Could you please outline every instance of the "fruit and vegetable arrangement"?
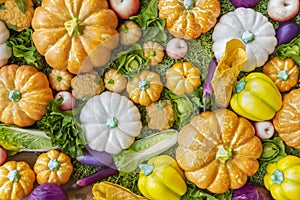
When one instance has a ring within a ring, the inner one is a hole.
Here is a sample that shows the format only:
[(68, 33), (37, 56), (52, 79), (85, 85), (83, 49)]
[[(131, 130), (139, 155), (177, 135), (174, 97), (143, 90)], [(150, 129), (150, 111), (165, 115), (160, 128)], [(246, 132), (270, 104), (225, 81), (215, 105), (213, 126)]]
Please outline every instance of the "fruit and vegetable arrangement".
[[(47, 200), (52, 199), (135, 200), (239, 200), (243, 199), (256, 200), (300, 200), (300, 93), (299, 71), (300, 61), (300, 27), (299, 0), (129, 0), (0, 0), (0, 200)], [(74, 192), (85, 189), (86, 195), (71, 196)]]

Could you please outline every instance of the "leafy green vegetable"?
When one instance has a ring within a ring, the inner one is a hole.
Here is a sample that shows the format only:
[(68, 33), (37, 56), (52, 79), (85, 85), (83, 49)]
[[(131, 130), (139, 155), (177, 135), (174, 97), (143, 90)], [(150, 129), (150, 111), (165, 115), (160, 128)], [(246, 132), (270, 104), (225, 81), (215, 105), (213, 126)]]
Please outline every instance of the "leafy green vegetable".
[(281, 138), (279, 137), (275, 137), (272, 139), (268, 139), (262, 140), (263, 146), (263, 152), (260, 158), (259, 157), (260, 166), (266, 165), (266, 164), (279, 161), (279, 160), (287, 155), (285, 151), (285, 146)]
[(139, 14), (135, 16), (131, 16), (129, 19), (134, 21), (142, 28), (143, 32), (143, 39), (147, 40), (148, 41), (165, 42), (167, 39), (167, 35), (164, 28), (166, 23), (166, 19), (158, 17), (158, 0), (152, 0), (148, 3), (147, 7), (144, 7)]
[(14, 0), (16, 4), (21, 11), (22, 13), (26, 13), (27, 6), (28, 4), (28, 0)]
[(0, 145), (8, 151), (9, 151), (9, 154), (14, 154), (18, 152), (25, 151), (46, 151), (54, 147), (51, 142), (51, 139), (42, 131), (33, 129), (29, 129), (21, 128), (11, 125), (0, 124)]
[(6, 9), (5, 4), (6, 3), (2, 3), (1, 5), (0, 3), (0, 10), (5, 10)]
[(266, 166), (268, 165), (263, 165), (263, 167), (262, 165), (254, 175), (249, 177), (249, 182), (255, 184), (260, 185), (264, 185), (264, 177), (266, 173)]
[(52, 99), (48, 104), (46, 113), (41, 120), (37, 121), (38, 128), (46, 133), (50, 137), (53, 144), (59, 146), (63, 152), (69, 155), (73, 158), (84, 154), (84, 147), (83, 130), (78, 121), (74, 116), (74, 111), (71, 110), (67, 111), (62, 111), (58, 108), (64, 99), (60, 98), (58, 99)]
[(300, 33), (298, 36), (291, 41), (289, 43), (280, 45), (277, 49), (276, 54), (279, 58), (284, 59), (288, 57), (292, 58), (299, 66), (300, 64)]
[(154, 156), (158, 155), (163, 152), (167, 150), (173, 146), (177, 143), (177, 138), (178, 132), (177, 130), (169, 129), (170, 130), (163, 131), (135, 141), (128, 149), (122, 150), (119, 154), (112, 155), (114, 159), (116, 165), (120, 173), (129, 173), (135, 171), (141, 163), (149, 159)]
[(145, 58), (144, 55), (142, 47), (138, 44), (134, 44), (131, 49), (127, 51), (119, 53), (118, 56), (117, 60), (118, 64), (118, 70), (117, 68), (118, 73), (122, 74), (130, 79), (134, 77), (140, 73), (138, 72), (142, 69), (146, 69), (149, 67), (146, 65), (148, 62), (148, 58)]
[(79, 162), (75, 159), (72, 159), (72, 163), (73, 167), (74, 168), (73, 173), (72, 175), (75, 180), (79, 180), (80, 179), (88, 176), (100, 170), (100, 168), (99, 167), (95, 167), (83, 164)]

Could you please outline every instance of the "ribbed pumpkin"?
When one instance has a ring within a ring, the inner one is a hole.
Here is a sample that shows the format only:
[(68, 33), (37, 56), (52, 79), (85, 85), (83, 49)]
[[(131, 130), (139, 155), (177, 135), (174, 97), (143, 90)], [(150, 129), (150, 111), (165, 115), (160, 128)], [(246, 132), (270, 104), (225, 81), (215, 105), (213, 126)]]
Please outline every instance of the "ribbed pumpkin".
[(198, 38), (201, 34), (206, 32), (210, 30), (216, 24), (218, 16), (220, 15), (220, 2), (217, 0), (172, 0), (174, 1), (166, 0), (160, 0), (158, 5), (160, 18), (166, 18), (166, 27), (171, 34), (175, 37), (179, 38), (190, 39)]
[(231, 189), (238, 189), (247, 183), (247, 176), (251, 176), (255, 174), (259, 167), (258, 159), (262, 152), (262, 144), (259, 138), (255, 136), (255, 132), (251, 123), (246, 119), (238, 116), (232, 111), (225, 109), (218, 109), (212, 112), (206, 111), (193, 118), (190, 124), (185, 125), (180, 131), (178, 138), (178, 147), (176, 151), (176, 159), (180, 167), (185, 171), (185, 175), (187, 179), (195, 184), (202, 189), (207, 189), (214, 193), (223, 193)]
[(45, 113), (48, 102), (53, 98), (51, 89), (49, 86), (49, 82), (46, 75), (43, 73), (38, 71), (35, 67), (25, 65), (19, 66), (14, 64), (12, 65), (5, 66), (0, 69), (0, 121), (7, 124), (13, 124), (17, 125), (21, 127), (29, 126), (35, 123), (35, 121), (41, 119)]
[(118, 19), (114, 12), (108, 8), (108, 4), (106, 0), (80, 0), (76, 1), (68, 0), (43, 0), (41, 6), (36, 8), (32, 22), (32, 26), (34, 30), (32, 37), (34, 43), (39, 53), (45, 56), (45, 58), (48, 64), (55, 69), (62, 70), (68, 69), (71, 73), (77, 74), (79, 72), (89, 72), (95, 67), (102, 66), (107, 63), (110, 58), (110, 51), (118, 45), (119, 38), (117, 30), (115, 30), (118, 24)]
[(300, 149), (300, 88), (298, 89), (292, 90), (283, 97), (283, 103), (281, 109), (278, 111), (273, 119), (273, 123), (276, 131), (278, 132), (279, 136), (284, 141), (286, 145), (299, 149)]

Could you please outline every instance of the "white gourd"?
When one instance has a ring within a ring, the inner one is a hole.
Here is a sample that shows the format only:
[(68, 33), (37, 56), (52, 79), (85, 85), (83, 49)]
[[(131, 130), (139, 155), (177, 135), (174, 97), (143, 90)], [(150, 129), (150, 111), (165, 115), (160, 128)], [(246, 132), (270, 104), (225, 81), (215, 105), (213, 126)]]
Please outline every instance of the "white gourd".
[(113, 154), (119, 153), (123, 149), (125, 149), (132, 145), (135, 139), (135, 137), (139, 135), (142, 127), (141, 116), (137, 107), (126, 97), (114, 92), (108, 92), (108, 91), (95, 96), (88, 100), (86, 104), (81, 111), (80, 116), (80, 121), (85, 132), (85, 138), (88, 146), (94, 150), (103, 151)]
[(8, 60), (11, 56), (12, 55), (12, 51), (11, 48), (6, 45), (6, 42), (10, 35), (9, 31), (4, 23), (5, 22), (0, 21), (0, 67), (6, 64), (7, 64)]

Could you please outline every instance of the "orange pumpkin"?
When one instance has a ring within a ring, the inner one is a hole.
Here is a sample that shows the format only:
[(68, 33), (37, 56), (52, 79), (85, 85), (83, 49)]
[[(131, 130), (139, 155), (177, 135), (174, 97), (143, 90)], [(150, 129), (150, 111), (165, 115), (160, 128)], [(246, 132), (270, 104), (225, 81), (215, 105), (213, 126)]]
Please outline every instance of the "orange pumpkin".
[(255, 132), (251, 123), (246, 119), (238, 116), (232, 111), (225, 109), (218, 109), (212, 112), (207, 111), (193, 118), (190, 124), (185, 125), (180, 131), (178, 137), (178, 147), (176, 151), (176, 159), (180, 167), (185, 171), (185, 175), (187, 179), (195, 184), (202, 189), (207, 189), (214, 193), (223, 193), (231, 189), (237, 189), (245, 185), (247, 181), (247, 176), (251, 176), (255, 174), (259, 167), (257, 159), (261, 156), (262, 150), (262, 144), (259, 138), (255, 136)]
[(220, 14), (220, 2), (217, 0), (204, 0), (200, 1), (192, 0), (172, 0), (174, 1), (166, 0), (160, 0), (158, 5), (160, 18), (166, 18), (166, 27), (171, 34), (175, 37), (179, 38), (190, 39), (198, 38), (201, 34), (208, 31), (216, 25), (217, 19)]
[(40, 72), (34, 67), (25, 65), (20, 67), (14, 64), (12, 65), (5, 66), (0, 69), (0, 121), (7, 124), (13, 124), (17, 125), (21, 127), (29, 126), (35, 123), (35, 121), (41, 119), (45, 113), (48, 102), (53, 98), (51, 89), (49, 86), (49, 82), (46, 75), (44, 73)]
[(284, 141), (286, 145), (299, 149), (300, 149), (300, 88), (298, 89), (292, 90), (283, 97), (283, 104), (280, 110), (278, 111), (273, 119), (274, 128), (278, 133), (279, 137)]
[(41, 6), (36, 8), (34, 14), (32, 21), (32, 26), (34, 30), (32, 37), (34, 43), (39, 53), (45, 56), (45, 58), (48, 64), (55, 69), (62, 70), (68, 69), (71, 73), (87, 72), (92, 71), (93, 67), (97, 67), (105, 65), (110, 60), (110, 51), (118, 45), (119, 38), (117, 29), (115, 30), (118, 24), (118, 20), (116, 15), (112, 10), (108, 9), (108, 4), (106, 0), (79, 0), (75, 1), (65, 0), (43, 0)]
[(286, 92), (288, 91), (298, 83), (299, 77), (299, 68), (297, 64), (290, 58), (287, 58), (283, 60), (276, 56), (277, 57), (274, 57), (270, 60), (263, 66), (262, 70), (266, 75), (272, 79), (272, 80), (276, 85), (280, 92)]

